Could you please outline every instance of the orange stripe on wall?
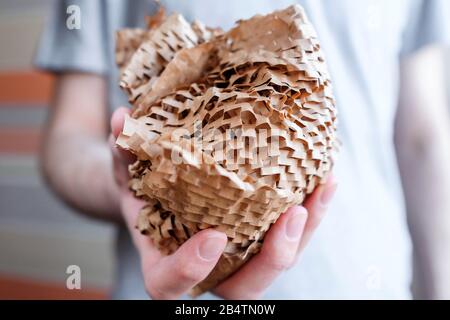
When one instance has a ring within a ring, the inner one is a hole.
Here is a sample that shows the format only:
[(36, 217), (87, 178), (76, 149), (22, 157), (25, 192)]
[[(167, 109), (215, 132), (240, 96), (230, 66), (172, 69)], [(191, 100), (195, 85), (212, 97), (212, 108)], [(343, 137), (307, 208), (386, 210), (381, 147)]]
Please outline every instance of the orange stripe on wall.
[(91, 288), (89, 289), (82, 288), (79, 290), (70, 290), (65, 288), (65, 284), (57, 284), (16, 278), (4, 275), (0, 277), (0, 300), (22, 299), (26, 300), (33, 299), (43, 300), (52, 299), (84, 299), (93, 300), (106, 299), (108, 295), (106, 291)]
[(42, 134), (40, 128), (0, 128), (0, 154), (32, 155), (38, 154)]
[(0, 72), (0, 104), (10, 104), (11, 103), (16, 104), (43, 105), (48, 105), (51, 100), (54, 88), (55, 81), (54, 77), (50, 74), (34, 71), (25, 71), (21, 72)]

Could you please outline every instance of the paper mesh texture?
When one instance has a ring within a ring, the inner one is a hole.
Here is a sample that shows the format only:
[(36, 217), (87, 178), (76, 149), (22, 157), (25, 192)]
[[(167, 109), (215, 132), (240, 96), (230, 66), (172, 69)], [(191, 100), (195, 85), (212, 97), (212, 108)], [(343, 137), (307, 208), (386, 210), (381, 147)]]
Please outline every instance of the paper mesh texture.
[(117, 55), (118, 66), (123, 69), (120, 85), (127, 93), (133, 108), (132, 116), (127, 118), (122, 132), (117, 140), (117, 145), (135, 154), (138, 160), (130, 168), (130, 186), (137, 196), (147, 200), (148, 204), (140, 213), (136, 228), (151, 237), (162, 253), (170, 254), (195, 233), (206, 228), (213, 228), (227, 234), (229, 241), (225, 251), (216, 267), (205, 280), (193, 289), (194, 296), (211, 289), (238, 269), (242, 264), (259, 251), (266, 231), (288, 207), (302, 203), (306, 196), (325, 180), (332, 167), (338, 144), (336, 136), (336, 111), (329, 74), (317, 37), (302, 8), (296, 4), (284, 10), (238, 22), (236, 27), (225, 33), (204, 27), (201, 23), (188, 24), (182, 16), (176, 14), (165, 18), (159, 17), (150, 30), (123, 30), (118, 32)]

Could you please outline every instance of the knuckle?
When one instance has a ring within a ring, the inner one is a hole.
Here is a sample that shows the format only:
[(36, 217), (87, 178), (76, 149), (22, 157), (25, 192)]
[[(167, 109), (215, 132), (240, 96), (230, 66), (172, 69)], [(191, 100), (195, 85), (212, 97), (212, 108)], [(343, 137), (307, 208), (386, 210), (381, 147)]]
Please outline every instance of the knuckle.
[(167, 299), (166, 293), (165, 295), (163, 291), (164, 290), (161, 290), (155, 282), (153, 276), (152, 278), (151, 273), (144, 273), (144, 285), (146, 293), (150, 296), (151, 299), (156, 300), (163, 300)]
[(320, 210), (313, 215), (310, 218), (309, 224), (311, 229), (314, 230), (318, 227), (324, 216), (326, 212), (325, 210)]
[(269, 267), (274, 270), (280, 272), (284, 271), (288, 268), (290, 264), (287, 263), (283, 260), (278, 260), (276, 261), (272, 261), (269, 263)]
[(268, 254), (264, 255), (264, 263), (271, 269), (275, 271), (280, 272), (287, 270), (293, 263), (294, 259), (295, 258), (291, 256), (289, 252), (285, 251), (274, 251), (276, 252), (272, 252), (272, 254)]
[(175, 272), (180, 282), (184, 283), (188, 282), (191, 283), (195, 283), (201, 281), (202, 279), (199, 268), (193, 265), (188, 263), (189, 264), (178, 263)]

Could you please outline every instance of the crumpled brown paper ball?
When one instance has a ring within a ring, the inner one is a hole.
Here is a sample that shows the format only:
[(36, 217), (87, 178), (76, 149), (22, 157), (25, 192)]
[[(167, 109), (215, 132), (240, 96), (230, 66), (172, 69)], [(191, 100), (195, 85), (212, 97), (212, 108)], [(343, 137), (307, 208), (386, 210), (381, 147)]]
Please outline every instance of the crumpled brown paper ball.
[(148, 204), (140, 213), (136, 228), (150, 237), (162, 252), (170, 254), (191, 236), (202, 229), (214, 228), (227, 234), (229, 240), (224, 253), (212, 273), (191, 292), (196, 295), (212, 288), (231, 274), (260, 249), (266, 231), (288, 207), (300, 204), (317, 185), (324, 182), (332, 167), (338, 144), (336, 136), (336, 112), (329, 75), (317, 37), (302, 8), (296, 4), (284, 10), (238, 22), (236, 27), (225, 33), (204, 26), (198, 22), (190, 24), (180, 15), (174, 14), (166, 18), (162, 12), (149, 20), (149, 30), (129, 29), (119, 31), (117, 37), (117, 62), (122, 71), (120, 86), (126, 91), (133, 106), (132, 116), (126, 119), (123, 131), (117, 141), (117, 145), (135, 154), (138, 160), (129, 168), (131, 177), (130, 186), (137, 196), (147, 200)]

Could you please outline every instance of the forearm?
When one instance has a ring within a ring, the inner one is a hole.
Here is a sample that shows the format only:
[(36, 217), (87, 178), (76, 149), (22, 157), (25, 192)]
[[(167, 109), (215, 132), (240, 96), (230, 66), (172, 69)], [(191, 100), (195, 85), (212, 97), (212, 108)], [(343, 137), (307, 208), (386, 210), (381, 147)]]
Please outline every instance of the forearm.
[(414, 244), (418, 272), (422, 296), (428, 298), (450, 298), (450, 176), (448, 166), (450, 162), (448, 139), (436, 137), (428, 141), (423, 140), (409, 146), (400, 146), (399, 158), (408, 213), (408, 217)]
[(120, 220), (118, 198), (118, 190), (112, 174), (112, 164), (110, 151), (105, 141), (92, 139), (92, 137), (72, 134), (51, 134), (43, 151), (42, 164), (43, 172), (50, 187), (67, 203), (81, 212), (97, 218), (109, 220)]
[(403, 63), (402, 68), (400, 103), (396, 126), (396, 144), (407, 207), (409, 224), (413, 241), (416, 265), (416, 277), (420, 298), (450, 298), (450, 171), (448, 167), (450, 160), (450, 127), (447, 100), (444, 87), (442, 50), (438, 48), (430, 48)]
[(95, 75), (78, 73), (58, 75), (58, 83), (55, 97), (46, 128), (41, 155), (41, 167), (49, 186), (67, 203), (81, 212), (98, 218), (112, 220), (119, 220), (118, 190), (113, 176), (111, 153), (106, 140), (108, 133), (108, 115), (106, 101), (106, 85), (103, 77)]

